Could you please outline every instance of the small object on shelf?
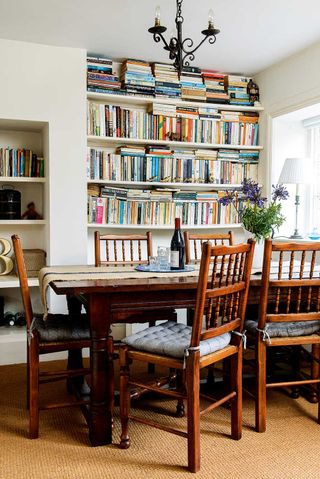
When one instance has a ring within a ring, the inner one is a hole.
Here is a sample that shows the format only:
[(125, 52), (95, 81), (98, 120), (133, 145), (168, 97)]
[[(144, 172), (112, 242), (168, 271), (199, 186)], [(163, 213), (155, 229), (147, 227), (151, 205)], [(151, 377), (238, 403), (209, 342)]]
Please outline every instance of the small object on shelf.
[(6, 326), (15, 326), (15, 313), (11, 312), (12, 311), (8, 311), (4, 313), (4, 319), (3, 324)]
[(317, 228), (313, 228), (311, 233), (308, 235), (309, 239), (316, 241), (320, 240), (320, 233), (318, 229)]
[(175, 230), (172, 237), (171, 241), (170, 250), (170, 260), (171, 270), (183, 270), (185, 265), (184, 262), (184, 256), (185, 250), (183, 237), (181, 231), (180, 218), (175, 218)]
[(10, 241), (4, 238), (0, 238), (0, 276), (9, 274), (12, 270), (14, 265), (13, 266), (13, 262), (11, 258), (7, 256), (10, 253), (12, 245), (11, 245)]
[(15, 325), (18, 326), (25, 326), (26, 324), (26, 322), (24, 312), (17, 312), (15, 315)]
[(26, 219), (35, 220), (42, 219), (42, 216), (36, 211), (34, 202), (31, 202), (27, 204), (27, 209), (23, 214), (21, 218), (22, 219)]
[(12, 186), (8, 187), (8, 185), (3, 185), (3, 189), (0, 192), (0, 219), (5, 220), (15, 220), (21, 218), (21, 193), (13, 188)]
[(249, 95), (249, 99), (251, 103), (259, 102), (259, 88), (257, 84), (253, 82), (253, 81), (251, 78), (247, 86), (247, 92)]

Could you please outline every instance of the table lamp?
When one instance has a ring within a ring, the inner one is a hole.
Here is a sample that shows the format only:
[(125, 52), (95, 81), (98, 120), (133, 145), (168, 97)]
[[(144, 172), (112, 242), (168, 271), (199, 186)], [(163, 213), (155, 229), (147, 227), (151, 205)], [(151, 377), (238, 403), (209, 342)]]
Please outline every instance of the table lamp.
[(308, 158), (287, 158), (284, 163), (279, 179), (279, 183), (290, 184), (296, 184), (295, 203), (296, 208), (295, 213), (295, 227), (293, 235), (290, 236), (291, 239), (301, 239), (302, 237), (298, 230), (298, 214), (300, 202), (300, 185), (303, 184), (311, 183), (311, 160)]

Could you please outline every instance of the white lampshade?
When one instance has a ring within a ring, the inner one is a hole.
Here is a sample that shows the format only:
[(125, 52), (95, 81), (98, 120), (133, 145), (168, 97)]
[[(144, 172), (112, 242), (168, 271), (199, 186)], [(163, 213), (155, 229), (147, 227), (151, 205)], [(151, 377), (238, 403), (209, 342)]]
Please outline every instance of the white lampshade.
[(312, 171), (310, 158), (287, 158), (283, 166), (279, 179), (279, 183), (290, 184), (306, 184), (312, 182)]

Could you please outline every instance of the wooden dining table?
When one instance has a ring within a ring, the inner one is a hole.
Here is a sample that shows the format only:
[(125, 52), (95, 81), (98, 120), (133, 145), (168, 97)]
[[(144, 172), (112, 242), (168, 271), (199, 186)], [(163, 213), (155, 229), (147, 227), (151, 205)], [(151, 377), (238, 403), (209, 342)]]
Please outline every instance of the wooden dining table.
[[(113, 361), (112, 340), (110, 340), (110, 326), (115, 323), (128, 323), (133, 313), (138, 313), (142, 311), (149, 311), (152, 319), (152, 309), (179, 309), (194, 307), (195, 303), (197, 283), (197, 276), (182, 276), (177, 273), (168, 273), (149, 278), (140, 277), (128, 278), (80, 279), (70, 280), (62, 278), (52, 280), (49, 284), (56, 294), (82, 297), (87, 304), (90, 315), (92, 341), (90, 356), (92, 371), (89, 416), (89, 435), (90, 441), (93, 446), (108, 444), (112, 443), (113, 375)], [(257, 296), (256, 292), (260, 285), (261, 281), (260, 277), (253, 275), (251, 282), (251, 302), (257, 302)], [(148, 317), (144, 313), (143, 318)]]

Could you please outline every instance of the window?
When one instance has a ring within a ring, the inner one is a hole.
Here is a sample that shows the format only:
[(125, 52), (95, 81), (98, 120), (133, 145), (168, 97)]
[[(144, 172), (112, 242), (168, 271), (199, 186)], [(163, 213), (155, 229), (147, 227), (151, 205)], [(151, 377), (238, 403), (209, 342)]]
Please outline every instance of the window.
[(307, 131), (307, 147), (308, 155), (313, 159), (313, 165), (314, 181), (310, 189), (309, 202), (310, 200), (310, 231), (315, 228), (320, 232), (320, 117), (318, 116), (303, 121), (303, 123)]

